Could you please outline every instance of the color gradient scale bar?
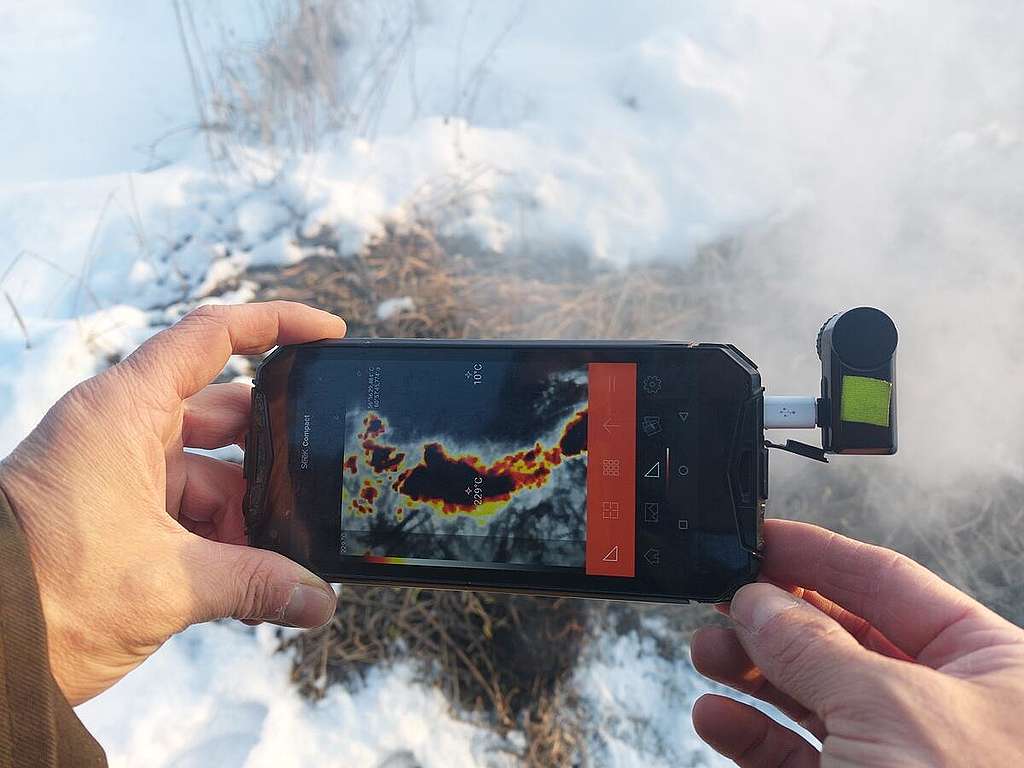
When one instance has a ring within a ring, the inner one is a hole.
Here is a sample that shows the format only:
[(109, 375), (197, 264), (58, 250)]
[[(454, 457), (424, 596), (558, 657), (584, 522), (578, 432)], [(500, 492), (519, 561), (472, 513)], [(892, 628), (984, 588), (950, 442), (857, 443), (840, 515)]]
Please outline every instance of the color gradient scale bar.
[(399, 564), (397, 565), (409, 564), (410, 558), (397, 556), (384, 556), (367, 554), (362, 557), (367, 562), (381, 564)]
[(636, 389), (636, 363), (590, 363), (588, 367), (588, 387), (586, 545), (585, 574), (625, 577), (635, 577)]

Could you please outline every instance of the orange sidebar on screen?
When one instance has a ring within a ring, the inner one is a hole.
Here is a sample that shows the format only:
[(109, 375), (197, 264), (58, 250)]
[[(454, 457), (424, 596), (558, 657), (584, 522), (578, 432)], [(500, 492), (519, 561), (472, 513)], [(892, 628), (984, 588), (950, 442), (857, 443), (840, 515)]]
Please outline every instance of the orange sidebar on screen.
[(636, 363), (589, 363), (588, 368), (588, 392), (586, 534), (585, 572), (589, 575), (635, 577), (636, 411)]

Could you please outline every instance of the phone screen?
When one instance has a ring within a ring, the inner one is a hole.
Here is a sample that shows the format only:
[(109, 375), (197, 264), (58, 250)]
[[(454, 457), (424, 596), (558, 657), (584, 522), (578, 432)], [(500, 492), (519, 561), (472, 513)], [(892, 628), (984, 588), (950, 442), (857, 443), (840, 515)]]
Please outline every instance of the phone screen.
[(567, 591), (628, 592), (680, 597), (686, 572), (689, 586), (714, 573), (749, 574), (752, 543), (741, 541), (729, 477), (736, 424), (751, 396), (750, 374), (721, 354), (606, 346), (376, 345), (353, 343), (303, 348), (288, 359), (284, 397), (270, 398), (271, 420), (287, 433), (289, 522), (277, 527), (277, 549), (286, 540), (322, 573), (430, 582), (443, 574), (445, 581)]

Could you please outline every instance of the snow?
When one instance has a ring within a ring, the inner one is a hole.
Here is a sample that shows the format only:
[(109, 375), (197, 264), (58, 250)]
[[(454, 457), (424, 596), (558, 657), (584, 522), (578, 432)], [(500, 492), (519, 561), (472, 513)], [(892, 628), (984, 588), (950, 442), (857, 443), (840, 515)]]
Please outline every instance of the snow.
[[(195, 138), (195, 103), (178, 37), (173, 3), (162, 0), (133, 1), (130, 14), (115, 0), (5, 0), (0, 9), (0, 106), (5, 117), (0, 123), (0, 171), (4, 179), (21, 183), (98, 176), (158, 167), (184, 157)], [(238, 44), (256, 41), (259, 31), (257, 5), (253, 0), (219, 0), (219, 15), (195, 13), (196, 26), (207, 35), (213, 55), (225, 34)]]
[[(214, 765), (251, 768), (320, 765), (330, 767), (403, 765), (438, 768), (485, 765), (492, 768), (514, 765), (493, 748), (500, 743), (494, 734), (452, 716), (441, 693), (417, 683), (412, 669), (404, 665), (372, 670), (365, 683), (348, 690), (334, 686), (320, 703), (304, 701), (289, 681), (289, 658), (272, 652), (277, 642), (269, 626), (252, 629), (223, 622), (191, 629), (171, 639), (162, 650), (109, 693), (79, 707), (77, 713), (105, 747), (112, 767), (152, 768)], [(593, 726), (588, 745), (593, 764), (618, 768), (666, 768), (732, 765), (707, 749), (693, 731), (688, 712), (701, 693), (725, 690), (700, 678), (685, 657), (672, 659), (660, 656), (652, 637), (630, 633), (620, 636), (597, 635), (575, 680), (583, 709)], [(778, 719), (815, 741), (791, 722), (775, 714)]]
[(688, 715), (695, 700), (709, 688), (685, 661), (672, 661), (661, 657), (650, 638), (642, 642), (634, 632), (620, 637), (601, 637), (596, 645), (598, 651), (580, 671), (578, 685), (585, 702), (599, 723), (591, 747), (596, 765), (613, 765), (622, 768), (640, 768), (644, 766), (715, 765), (729, 763), (711, 758), (694, 731)]
[(220, 766), (224, 768), (259, 768), (379, 766), (411, 753), (420, 768), (461, 768), (481, 765), (488, 734), (449, 716), (442, 694), (414, 683), (411, 669), (401, 666), (384, 671), (371, 670), (365, 685), (350, 691), (333, 686), (324, 700), (313, 705), (302, 699), (289, 679), (289, 658), (272, 653), (276, 643), (272, 628), (265, 626), (252, 630), (241, 625), (220, 623), (191, 629), (171, 639), (162, 650), (108, 694), (79, 707), (78, 714), (105, 747), (111, 767), (142, 768)]
[[(194, 100), (171, 2), (134, 2), (130, 14), (112, 0), (15, 0), (0, 7), (0, 293), (0, 454), (10, 451), (63, 392), (168, 323), (195, 301), (246, 300), (249, 290), (221, 291), (243, 268), (293, 262), (306, 254), (291, 234), (334, 227), (344, 257), (381, 230), (382, 220), (428, 217), (507, 252), (578, 249), (615, 262), (691, 257), (695, 247), (720, 237), (783, 232), (780, 241), (754, 240), (761, 261), (790, 270), (757, 294), (736, 296), (735, 340), (758, 359), (775, 388), (818, 381), (810, 344), (815, 324), (840, 307), (871, 303), (889, 308), (901, 325), (901, 453), (891, 464), (901, 472), (950, 482), (992, 471), (1024, 473), (1024, 408), (1016, 392), (1024, 361), (1006, 352), (1024, 345), (1018, 307), (1024, 279), (1021, 179), (1024, 174), (1024, 5), (1006, 0), (971, 6), (949, 0), (854, 2), (651, 1), (643, 10), (610, 0), (564, 0), (556, 3), (351, 0), (344, 71), (353, 117), (345, 129), (300, 152), (236, 147), (237, 170), (211, 165), (196, 125)], [(376, 671), (362, 690), (335, 690), (316, 706), (299, 700), (266, 631), (217, 624), (183, 632), (117, 687), (79, 710), (118, 765), (402, 765), (410, 753), (421, 766), (485, 763), (487, 732), (451, 718), (437, 692), (416, 684), (407, 668)], [(578, 684), (593, 713), (602, 765), (718, 764), (688, 724), (688, 707), (706, 685), (684, 661), (667, 661), (634, 636), (603, 639), (579, 671)], [(196, 2), (198, 33), (212, 56), (222, 44), (254, 48), (266, 2), (229, 0), (212, 9)], [(382, 301), (378, 317), (413, 309), (412, 296)]]
[(151, 333), (145, 314), (131, 307), (120, 306), (109, 310), (93, 313), (76, 323), (45, 320), (33, 322), (29, 327), (28, 346), (25, 336), (16, 324), (9, 324), (0, 329), (0, 404), (0, 455), (6, 456), (71, 386), (97, 372), (100, 358), (133, 348)]
[(378, 306), (376, 312), (378, 318), (382, 320), (387, 320), (399, 313), (412, 311), (415, 307), (415, 303), (412, 297), (406, 296), (401, 297), (391, 298), (382, 301)]
[(694, 731), (689, 715), (695, 700), (708, 691), (732, 696), (757, 707), (819, 747), (820, 743), (808, 732), (781, 714), (760, 702), (710, 682), (696, 673), (686, 653), (676, 658), (667, 658), (659, 653), (654, 636), (666, 634), (664, 622), (648, 618), (643, 638), (634, 632), (619, 636), (602, 634), (597, 637), (577, 675), (577, 687), (583, 699), (583, 708), (593, 719), (593, 730), (589, 746), (594, 764), (628, 768), (733, 765), (706, 747)]

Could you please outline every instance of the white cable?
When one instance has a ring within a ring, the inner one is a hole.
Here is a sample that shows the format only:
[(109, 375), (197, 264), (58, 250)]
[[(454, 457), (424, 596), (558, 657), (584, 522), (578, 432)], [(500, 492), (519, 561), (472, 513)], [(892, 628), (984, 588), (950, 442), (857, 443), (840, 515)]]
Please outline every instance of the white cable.
[(792, 429), (815, 428), (817, 424), (817, 398), (813, 396), (764, 396), (764, 429)]

